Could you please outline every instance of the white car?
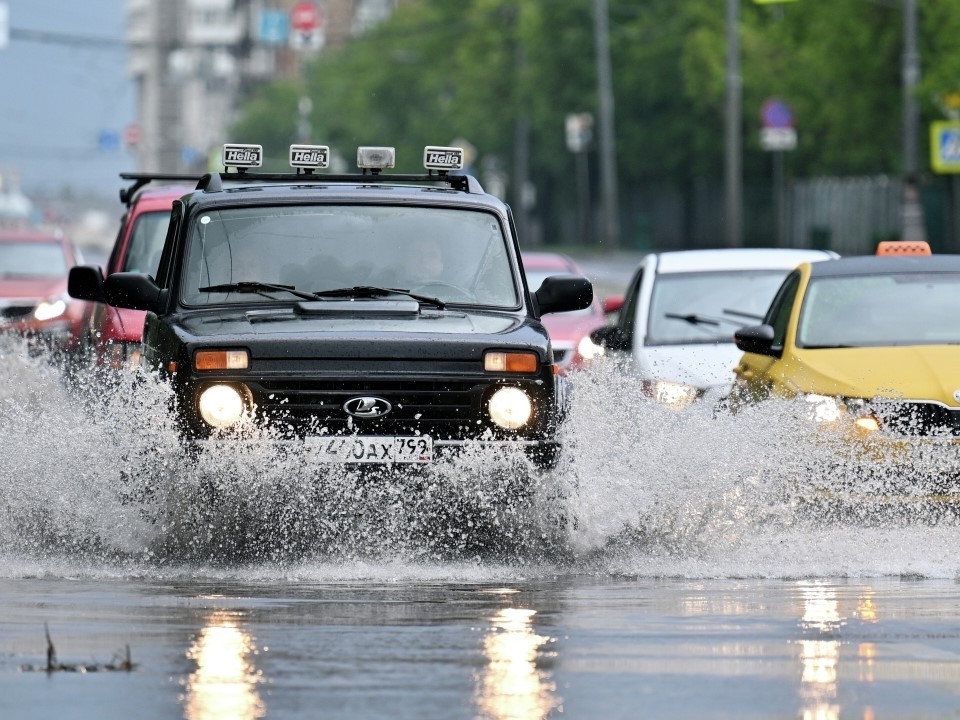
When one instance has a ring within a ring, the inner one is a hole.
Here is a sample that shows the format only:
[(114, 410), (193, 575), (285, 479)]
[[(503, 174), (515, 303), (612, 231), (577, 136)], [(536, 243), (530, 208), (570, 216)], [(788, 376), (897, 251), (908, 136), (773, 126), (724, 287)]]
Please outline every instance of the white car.
[(629, 284), (617, 325), (602, 327), (590, 335), (593, 340), (612, 355), (630, 354), (633, 366), (643, 379), (644, 394), (666, 405), (682, 409), (690, 405), (699, 397), (712, 395), (717, 401), (728, 391), (734, 378), (733, 371), (742, 353), (733, 342), (733, 334), (738, 328), (760, 322), (787, 273), (802, 262), (830, 260), (840, 256), (831, 251), (770, 248), (763, 249), (727, 248), (652, 253), (645, 256)]

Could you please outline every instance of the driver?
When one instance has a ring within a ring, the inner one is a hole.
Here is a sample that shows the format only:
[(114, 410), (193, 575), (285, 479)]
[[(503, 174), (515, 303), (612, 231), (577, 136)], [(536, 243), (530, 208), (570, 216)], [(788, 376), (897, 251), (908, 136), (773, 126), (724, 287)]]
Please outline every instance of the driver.
[(424, 236), (417, 236), (406, 249), (400, 270), (403, 283), (409, 283), (403, 286), (411, 289), (437, 282), (444, 282), (443, 274), (444, 266), (443, 250), (440, 243), (435, 238)]

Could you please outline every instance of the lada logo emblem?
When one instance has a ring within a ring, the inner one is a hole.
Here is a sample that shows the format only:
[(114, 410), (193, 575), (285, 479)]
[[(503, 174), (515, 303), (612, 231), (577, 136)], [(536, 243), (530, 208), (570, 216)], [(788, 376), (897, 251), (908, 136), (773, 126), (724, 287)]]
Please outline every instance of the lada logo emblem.
[(382, 398), (373, 396), (363, 396), (349, 399), (343, 404), (343, 408), (346, 413), (354, 417), (363, 418), (378, 418), (387, 415), (392, 409), (392, 405), (386, 400)]

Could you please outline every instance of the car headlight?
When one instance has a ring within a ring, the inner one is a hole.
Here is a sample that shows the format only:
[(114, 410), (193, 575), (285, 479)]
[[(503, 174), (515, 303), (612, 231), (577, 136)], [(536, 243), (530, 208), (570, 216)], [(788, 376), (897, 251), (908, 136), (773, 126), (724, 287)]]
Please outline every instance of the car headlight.
[(586, 360), (593, 360), (604, 355), (605, 354), (605, 350), (602, 346), (595, 344), (589, 336), (585, 336), (578, 342), (577, 351), (580, 356)]
[(650, 380), (643, 383), (643, 389), (645, 394), (659, 403), (675, 409), (683, 409), (693, 404), (699, 392), (696, 387), (680, 383), (658, 380)]
[(226, 428), (237, 424), (243, 419), (247, 405), (245, 398), (240, 389), (232, 385), (222, 384), (216, 384), (207, 387), (201, 392), (197, 402), (201, 416), (210, 426), (217, 428)]
[(527, 423), (532, 415), (532, 404), (526, 393), (518, 388), (512, 387), (505, 387), (497, 390), (490, 398), (488, 404), (488, 412), (494, 423), (505, 429), (518, 429)]
[(66, 301), (61, 298), (40, 302), (33, 311), (34, 318), (39, 321), (47, 321), (59, 317), (66, 311), (67, 305)]
[(808, 416), (812, 421), (819, 422), (834, 422), (840, 419), (843, 409), (838, 401), (836, 397), (814, 394), (809, 394), (803, 397), (807, 405), (807, 410)]

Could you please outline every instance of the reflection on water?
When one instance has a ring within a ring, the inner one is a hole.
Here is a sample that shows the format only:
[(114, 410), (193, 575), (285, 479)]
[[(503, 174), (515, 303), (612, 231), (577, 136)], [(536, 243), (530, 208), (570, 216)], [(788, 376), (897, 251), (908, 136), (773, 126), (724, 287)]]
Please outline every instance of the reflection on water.
[(837, 701), (837, 682), (840, 647), (839, 631), (844, 623), (841, 617), (835, 590), (831, 587), (812, 583), (800, 583), (804, 609), (801, 625), (806, 634), (816, 636), (811, 640), (800, 640), (802, 670), (800, 694), (802, 702), (802, 716), (804, 720), (837, 720), (840, 716), (840, 707)]
[(249, 720), (264, 717), (267, 711), (257, 689), (262, 674), (255, 668), (252, 658), (256, 651), (253, 639), (242, 627), (240, 613), (219, 610), (214, 612), (188, 652), (188, 658), (196, 663), (196, 668), (186, 682), (185, 707), (185, 720)]
[(491, 619), (492, 630), (484, 641), (484, 653), (488, 663), (477, 691), (477, 702), (482, 717), (500, 720), (532, 720), (546, 717), (561, 703), (550, 673), (538, 667), (538, 659), (544, 657), (541, 647), (554, 641), (546, 636), (538, 635), (532, 627), (536, 610), (505, 608), (497, 612)]

